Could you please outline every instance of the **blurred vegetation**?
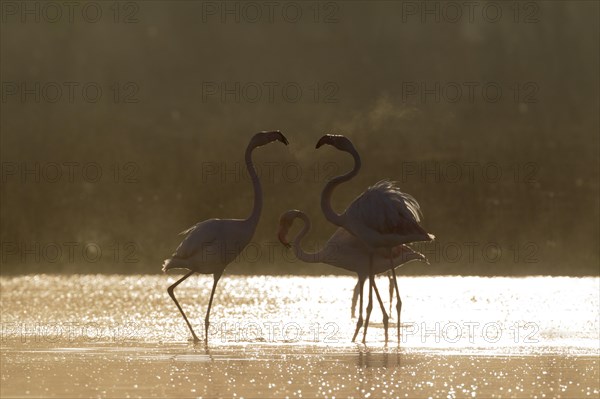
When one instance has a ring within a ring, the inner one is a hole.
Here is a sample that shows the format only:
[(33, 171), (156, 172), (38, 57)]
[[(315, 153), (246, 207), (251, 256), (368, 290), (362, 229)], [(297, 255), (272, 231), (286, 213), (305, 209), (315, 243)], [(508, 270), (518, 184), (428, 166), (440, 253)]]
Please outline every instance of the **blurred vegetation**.
[[(198, 221), (212, 217), (245, 217), (251, 210), (253, 193), (249, 180), (235, 170), (243, 171), (243, 151), (253, 132), (280, 128), (291, 142), (287, 149), (275, 143), (254, 152), (254, 161), (273, 176), (263, 175), (264, 209), (254, 240), (265, 250), (260, 259), (235, 262), (228, 270), (232, 273), (337, 273), (333, 267), (290, 262), (285, 251), (275, 244), (278, 216), (287, 209), (300, 208), (310, 215), (314, 225), (306, 246), (323, 241), (335, 230), (321, 215), (318, 196), (328, 177), (352, 168), (352, 158), (329, 147), (313, 150), (318, 137), (327, 132), (343, 133), (352, 139), (364, 160), (360, 175), (334, 192), (334, 206), (340, 211), (367, 186), (385, 177), (399, 180), (403, 189), (418, 198), (424, 213), (424, 226), (438, 237), (438, 246), (419, 246), (432, 260), (430, 267), (413, 263), (402, 272), (409, 274), (556, 275), (599, 275), (599, 58), (598, 2), (553, 2), (540, 2), (537, 23), (515, 23), (509, 16), (494, 24), (478, 18), (472, 23), (402, 21), (401, 2), (338, 2), (337, 23), (298, 22), (220, 23), (215, 18), (202, 23), (202, 2), (141, 2), (136, 24), (115, 23), (106, 19), (96, 23), (20, 23), (10, 19), (1, 26), (1, 71), (4, 96), (8, 83), (94, 82), (103, 88), (103, 97), (94, 104), (82, 100), (50, 102), (7, 96), (1, 103), (1, 156), (2, 160), (1, 207), (2, 273), (64, 272), (155, 273), (182, 239), (176, 234)], [(221, 101), (216, 96), (203, 97), (203, 82), (299, 84), (304, 96), (296, 103), (276, 94), (273, 101)], [(434, 101), (431, 96), (407, 96), (406, 87), (420, 82), (450, 90), (449, 82), (493, 83), (502, 86), (502, 99), (487, 102), (476, 89), (474, 101)], [(21, 178), (18, 168), (46, 167), (75, 161), (73, 181)], [(121, 85), (134, 82), (134, 103), (115, 102), (110, 87), (117, 81), (121, 86), (120, 94), (132, 94)], [(97, 183), (81, 178), (81, 168), (91, 162), (103, 170)], [(80, 255), (87, 242), (101, 247), (103, 257), (94, 262)], [(481, 165), (502, 170), (499, 180), (481, 175)], [(464, 174), (474, 164), (474, 178), (452, 179), (457, 164)], [(57, 260), (48, 252), (53, 242), (65, 251)], [(451, 253), (454, 245), (464, 251), (460, 259)], [(527, 91), (515, 100), (515, 84)], [(72, 259), (66, 255), (69, 245), (77, 245)], [(503, 251), (489, 258), (490, 245)], [(28, 247), (41, 256), (23, 253)], [(317, 102), (312, 96), (315, 90), (322, 95)], [(270, 245), (274, 257), (265, 255)]]

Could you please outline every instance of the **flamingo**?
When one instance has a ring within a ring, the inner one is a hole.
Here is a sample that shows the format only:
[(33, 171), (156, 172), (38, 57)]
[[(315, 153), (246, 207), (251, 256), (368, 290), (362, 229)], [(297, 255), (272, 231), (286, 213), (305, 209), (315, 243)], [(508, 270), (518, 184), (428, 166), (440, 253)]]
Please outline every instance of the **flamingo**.
[[(359, 296), (360, 286), (359, 282), (357, 282), (353, 290), (353, 293), (351, 307), (351, 318), (355, 318), (355, 311)], [(388, 270), (385, 274), (388, 279), (389, 286), (388, 293), (389, 291), (390, 305), (389, 311), (391, 315), (394, 289), (393, 281), (391, 272)]]
[[(327, 134), (320, 138), (316, 145), (317, 149), (326, 144), (334, 147), (339, 150), (350, 153), (354, 160), (354, 167), (349, 173), (332, 178), (325, 186), (321, 195), (321, 208), (327, 220), (337, 226), (342, 227), (359, 239), (367, 246), (370, 254), (369, 261), (369, 297), (363, 339), (364, 344), (372, 307), (372, 293), (373, 257), (382, 252), (391, 253), (395, 247), (402, 244), (421, 241), (431, 241), (436, 237), (426, 232), (420, 225), (421, 211), (418, 202), (411, 196), (401, 191), (394, 182), (387, 180), (382, 180), (370, 187), (356, 198), (352, 202), (342, 214), (338, 214), (331, 208), (331, 198), (333, 191), (338, 185), (351, 179), (356, 176), (361, 166), (360, 156), (349, 139), (341, 135), (331, 135)], [(400, 343), (400, 316), (402, 304), (397, 283), (396, 275), (392, 265), (393, 259), (390, 254), (390, 269), (398, 300), (397, 305), (397, 325), (398, 343)], [(355, 336), (363, 323), (361, 307)], [(361, 304), (363, 293), (362, 286), (360, 290)]]
[[(280, 216), (278, 236), (281, 243), (288, 248), (292, 246), (287, 239), (287, 232), (297, 217), (304, 222), (304, 226), (293, 240), (293, 248), (297, 258), (308, 263), (324, 263), (356, 273), (358, 277), (358, 286), (362, 287), (367, 276), (374, 290), (383, 314), (383, 321), (385, 333), (385, 341), (388, 342), (388, 316), (374, 280), (373, 274), (378, 274), (389, 270), (391, 263), (395, 268), (413, 260), (419, 260), (428, 263), (426, 257), (406, 245), (401, 244), (391, 249), (391, 258), (381, 254), (376, 254), (372, 257), (371, 274), (368, 266), (371, 255), (365, 244), (342, 228), (338, 228), (319, 252), (306, 253), (301, 246), (301, 242), (311, 229), (311, 223), (309, 218), (304, 212), (297, 210), (289, 210)], [(356, 339), (359, 326), (355, 332), (352, 341)], [(360, 299), (360, 306), (363, 306), (361, 294)]]
[(207, 274), (213, 274), (213, 285), (205, 318), (205, 344), (208, 340), (209, 316), (214, 295), (217, 284), (226, 266), (233, 261), (248, 244), (253, 236), (259, 220), (262, 207), (262, 191), (259, 179), (252, 161), (252, 153), (254, 149), (275, 141), (279, 141), (287, 145), (288, 141), (280, 131), (271, 131), (256, 133), (250, 141), (245, 152), (246, 167), (251, 178), (254, 190), (254, 203), (252, 211), (249, 217), (245, 219), (210, 219), (200, 222), (180, 234), (186, 236), (171, 257), (164, 261), (162, 270), (166, 272), (172, 269), (186, 269), (190, 271), (166, 290), (175, 303), (191, 332), (194, 342), (200, 342), (174, 294), (175, 288), (194, 273)]

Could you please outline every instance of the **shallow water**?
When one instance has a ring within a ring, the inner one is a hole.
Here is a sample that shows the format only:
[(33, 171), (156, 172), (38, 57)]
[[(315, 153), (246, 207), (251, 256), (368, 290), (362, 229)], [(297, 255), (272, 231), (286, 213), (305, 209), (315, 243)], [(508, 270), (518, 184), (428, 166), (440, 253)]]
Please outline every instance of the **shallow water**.
[[(189, 343), (189, 331), (165, 290), (178, 276), (43, 276), (1, 277), (2, 353), (1, 397), (42, 396), (67, 397), (109, 396), (276, 397), (390, 397), (600, 397), (599, 342), (600, 278), (529, 277), (525, 278), (436, 277), (399, 277), (402, 300), (402, 342), (397, 346), (395, 308), (390, 323), (390, 342), (386, 347), (381, 312), (375, 304), (365, 345), (350, 343), (356, 320), (350, 317), (350, 300), (355, 280), (349, 277), (225, 277), (219, 283), (211, 315), (208, 347)], [(203, 338), (203, 321), (211, 285), (211, 276), (191, 277), (175, 291), (199, 336)], [(388, 310), (387, 279), (381, 277), (377, 282)]]

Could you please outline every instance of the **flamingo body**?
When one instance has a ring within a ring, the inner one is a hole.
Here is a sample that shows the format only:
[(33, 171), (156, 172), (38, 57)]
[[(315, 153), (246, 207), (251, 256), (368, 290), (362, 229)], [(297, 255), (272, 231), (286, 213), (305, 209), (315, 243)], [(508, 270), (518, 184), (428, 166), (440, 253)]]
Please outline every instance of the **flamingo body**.
[[(297, 258), (308, 263), (323, 263), (356, 273), (360, 276), (366, 278), (369, 274), (369, 265), (370, 252), (364, 243), (342, 228), (338, 228), (318, 252), (308, 253), (302, 249), (301, 242), (311, 229), (310, 219), (304, 212), (297, 210), (290, 210), (281, 215), (278, 238), (287, 247), (291, 246), (287, 241), (287, 233), (296, 218), (304, 220), (304, 228), (297, 234), (292, 243), (295, 254)], [(385, 254), (376, 254), (373, 258), (373, 265), (372, 270), (376, 275), (387, 271), (392, 267), (398, 267), (410, 261), (415, 260), (427, 261), (425, 256), (406, 245), (401, 244), (394, 248), (391, 259)]]
[(421, 212), (418, 202), (410, 195), (401, 191), (394, 182), (387, 180), (381, 180), (361, 194), (347, 207), (343, 217), (346, 221), (344, 227), (370, 246), (377, 248), (386, 248), (412, 242), (434, 240), (434, 236), (428, 233), (419, 225)]
[(249, 243), (254, 233), (259, 220), (262, 207), (262, 191), (259, 179), (252, 161), (252, 153), (254, 149), (275, 141), (279, 141), (287, 145), (288, 141), (279, 131), (259, 132), (253, 136), (246, 149), (245, 156), (246, 167), (251, 178), (254, 189), (254, 207), (248, 219), (210, 219), (200, 222), (181, 233), (185, 237), (171, 257), (163, 262), (163, 272), (173, 269), (186, 269), (190, 271), (169, 287), (167, 291), (183, 317), (190, 331), (195, 342), (199, 341), (189, 321), (174, 294), (174, 289), (194, 273), (213, 274), (213, 285), (205, 318), (205, 340), (207, 344), (210, 311), (217, 284), (226, 266), (234, 260)]
[[(375, 290), (384, 316), (384, 324), (386, 339), (387, 341), (387, 332), (388, 318), (373, 278), (371, 280), (371, 274), (378, 274), (400, 266), (412, 260), (420, 260), (428, 263), (424, 255), (403, 244), (394, 247), (391, 252), (374, 253), (360, 240), (342, 228), (338, 228), (319, 252), (308, 253), (302, 249), (301, 242), (310, 230), (311, 226), (310, 220), (306, 214), (297, 210), (290, 210), (281, 215), (280, 220), (278, 238), (287, 247), (293, 246), (294, 251), (297, 258), (309, 263), (324, 263), (356, 273), (359, 277), (352, 303), (353, 312), (357, 297), (362, 288), (367, 277), (370, 279), (370, 283)], [(304, 220), (304, 228), (295, 236), (292, 246), (287, 242), (287, 233), (296, 218)], [(361, 319), (357, 323), (357, 332), (360, 327)], [(362, 294), (361, 297), (361, 311), (362, 315)]]
[(197, 273), (208, 274), (217, 273), (223, 266), (232, 262), (249, 243), (255, 230), (248, 228), (248, 221), (241, 219), (210, 219), (194, 225), (180, 234), (187, 235), (170, 258), (163, 263), (163, 271), (180, 268), (188, 269)]
[[(338, 214), (331, 208), (331, 197), (334, 190), (339, 184), (350, 180), (357, 175), (361, 167), (361, 158), (349, 139), (340, 135), (325, 135), (318, 140), (316, 149), (326, 144), (353, 155), (354, 161), (354, 167), (350, 172), (333, 178), (324, 187), (321, 197), (321, 208), (326, 218), (335, 225), (345, 229), (362, 242), (369, 250), (369, 299), (363, 335), (364, 344), (372, 306), (372, 291), (373, 287), (381, 305), (381, 299), (374, 284), (374, 259), (382, 251), (387, 251), (389, 255), (391, 273), (398, 300), (397, 304), (398, 330), (398, 344), (400, 340), (400, 317), (402, 304), (392, 263), (394, 249), (399, 245), (419, 241), (432, 241), (435, 237), (427, 232), (419, 225), (421, 213), (418, 202), (410, 195), (402, 192), (392, 181), (383, 180), (370, 187), (353, 201), (342, 214)], [(362, 285), (360, 291), (361, 306), (359, 319), (353, 341), (362, 325)], [(384, 325), (388, 317), (384, 310)]]

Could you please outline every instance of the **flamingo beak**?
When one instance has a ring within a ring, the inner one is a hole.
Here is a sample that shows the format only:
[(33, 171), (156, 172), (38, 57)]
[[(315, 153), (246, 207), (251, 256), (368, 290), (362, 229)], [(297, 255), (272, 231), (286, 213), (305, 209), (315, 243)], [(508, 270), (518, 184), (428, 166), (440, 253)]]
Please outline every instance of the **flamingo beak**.
[(286, 229), (282, 226), (279, 231), (278, 234), (278, 238), (282, 245), (289, 249), (291, 246), (289, 242), (288, 243), (286, 237), (287, 233), (287, 229)]
[(421, 253), (416, 251), (414, 251), (418, 256), (418, 260), (428, 265), (431, 265), (427, 257)]
[(317, 143), (315, 148), (317, 149), (321, 147), (322, 145), (330, 143), (329, 142), (329, 136), (327, 135), (325, 135), (321, 137)]
[(276, 140), (278, 140), (288, 146), (289, 142), (285, 136), (278, 130), (274, 130), (272, 131), (261, 131), (260, 133), (269, 135), (271, 137), (271, 141)]
[(290, 144), (289, 143), (289, 142), (285, 136), (279, 131), (276, 132), (278, 132), (280, 137), (279, 140), (280, 141), (286, 145)]

